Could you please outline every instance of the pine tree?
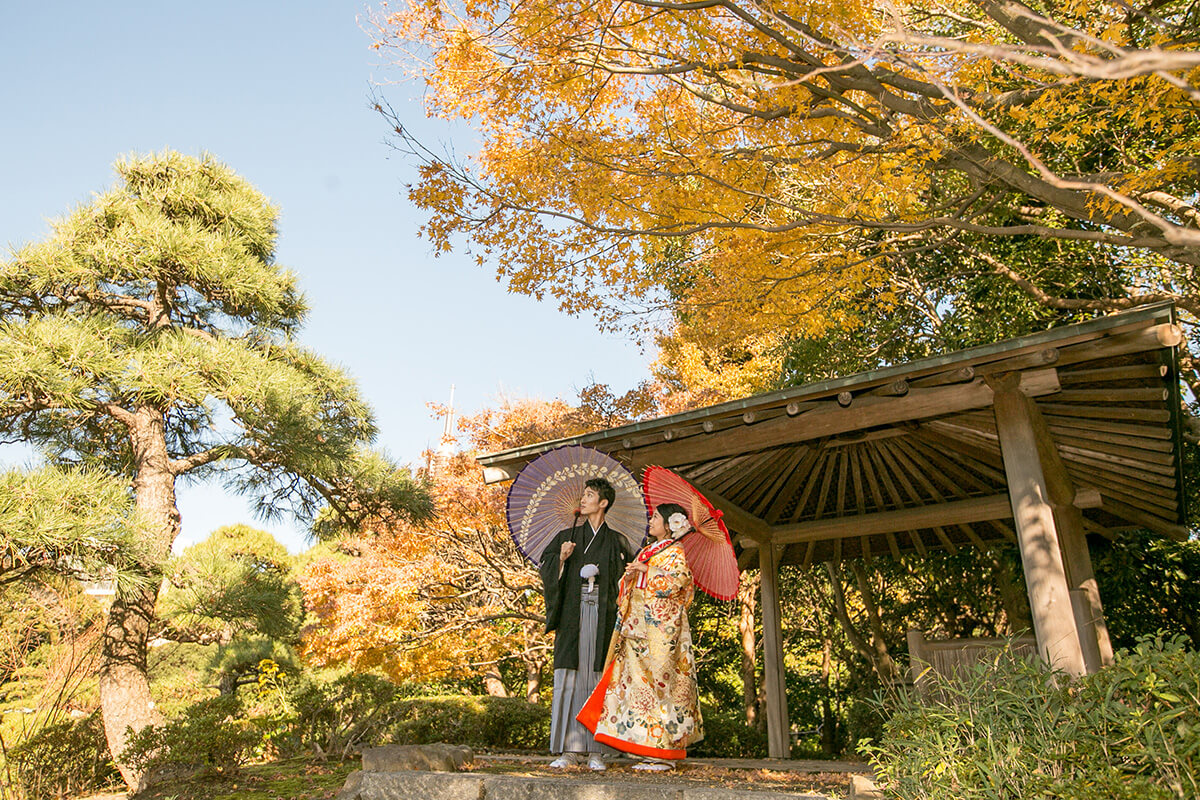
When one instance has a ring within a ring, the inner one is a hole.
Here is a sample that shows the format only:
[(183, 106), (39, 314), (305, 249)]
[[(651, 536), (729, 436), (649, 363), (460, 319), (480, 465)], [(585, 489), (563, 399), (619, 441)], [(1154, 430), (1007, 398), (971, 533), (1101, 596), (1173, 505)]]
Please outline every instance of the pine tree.
[(160, 571), (181, 526), (175, 491), (178, 478), (221, 477), (231, 489), (250, 494), (267, 517), (288, 510), (327, 529), (341, 522), (356, 527), (371, 517), (425, 518), (432, 507), (425, 486), (369, 448), (376, 431), (370, 411), (350, 377), (292, 340), (307, 311), (294, 275), (274, 263), (278, 211), (255, 188), (211, 156), (191, 157), (165, 152), (117, 161), (118, 185), (56, 222), (48, 239), (19, 248), (0, 267), (0, 436), (29, 441), (57, 468), (105, 473), (128, 485), (142, 544), (137, 563), (146, 580), (121, 582), (104, 631), (100, 693), (108, 743), (127, 783), (136, 789), (146, 777), (120, 759), (128, 733), (160, 720), (147, 684), (146, 645), (153, 624)]

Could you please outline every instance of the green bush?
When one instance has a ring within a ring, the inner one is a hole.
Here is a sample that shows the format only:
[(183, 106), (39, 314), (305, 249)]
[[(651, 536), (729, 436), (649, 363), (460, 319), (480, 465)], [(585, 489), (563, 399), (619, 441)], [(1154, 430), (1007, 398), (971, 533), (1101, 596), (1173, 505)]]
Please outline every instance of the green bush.
[(492, 749), (544, 749), (549, 740), (549, 710), (546, 706), (530, 704), (521, 699), (476, 696), (407, 697), (403, 689), (373, 675), (349, 674), (328, 682), (308, 680), (301, 683), (291, 695), (291, 704), (295, 711), (294, 725), (303, 744), (321, 755), (345, 757), (360, 747), (391, 743), (418, 744), (445, 742)]
[(110, 757), (99, 711), (81, 719), (56, 724), (47, 727), (28, 740), (10, 749), (7, 754), (13, 777), (28, 798), (41, 798), (78, 794), (111, 786), (119, 781), (120, 777)]
[(237, 699), (231, 696), (220, 696), (195, 703), (162, 725), (148, 726), (132, 736), (123, 755), (136, 767), (154, 771), (218, 772), (222, 773), (234, 772), (247, 761), (262, 738), (262, 732), (249, 720), (239, 717), (241, 709)]
[(396, 719), (389, 738), (391, 743), (412, 744), (446, 742), (490, 749), (544, 749), (548, 746), (550, 714), (547, 706), (531, 704), (519, 698), (504, 698), (485, 696), (452, 696), (404, 699), (396, 703)]
[(1113, 666), (1075, 681), (1037, 661), (1002, 654), (953, 679), (931, 676), (932, 689), (927, 700), (910, 693), (892, 700), (882, 743), (861, 745), (891, 795), (904, 800), (982, 800), (996, 798), (1039, 798), (1172, 800), (1200, 796), (1200, 653), (1187, 651), (1181, 641), (1146, 637), (1131, 651), (1119, 653)]
[(689, 754), (698, 757), (721, 758), (765, 758), (768, 750), (766, 732), (747, 724), (744, 711), (724, 711), (703, 705), (701, 711), (703, 721), (705, 737), (689, 749)]
[(321, 756), (344, 758), (363, 744), (371, 745), (382, 742), (395, 718), (394, 705), (400, 698), (400, 688), (376, 675), (350, 673), (327, 682), (308, 677), (297, 683), (288, 698), (295, 714), (294, 722), (301, 744)]

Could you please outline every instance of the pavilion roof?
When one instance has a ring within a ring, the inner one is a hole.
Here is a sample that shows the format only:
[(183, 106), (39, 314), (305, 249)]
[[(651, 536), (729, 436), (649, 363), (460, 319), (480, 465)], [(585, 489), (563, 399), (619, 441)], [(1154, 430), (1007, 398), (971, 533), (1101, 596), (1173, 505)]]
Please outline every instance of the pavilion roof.
[(747, 549), (769, 540), (782, 546), (780, 563), (810, 563), (881, 554), (987, 545), (996, 540), (1016, 541), (988, 380), (1002, 373), (1019, 373), (1022, 391), (1034, 399), (1071, 481), (1088, 531), (1111, 536), (1123, 528), (1143, 527), (1178, 538), (1185, 536), (1177, 346), (1181, 338), (1172, 304), (1158, 304), (940, 356), (777, 391), (573, 437), (480, 456), (488, 483), (511, 479), (526, 462), (555, 447), (580, 443), (608, 453), (638, 474), (649, 464), (666, 465), (688, 479), (723, 509), (736, 542)]

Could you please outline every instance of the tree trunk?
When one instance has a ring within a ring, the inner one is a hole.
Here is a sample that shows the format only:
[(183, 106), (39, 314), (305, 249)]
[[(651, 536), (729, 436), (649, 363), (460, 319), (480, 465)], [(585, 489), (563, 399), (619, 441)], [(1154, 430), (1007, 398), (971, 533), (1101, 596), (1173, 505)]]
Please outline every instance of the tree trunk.
[(536, 628), (528, 623), (523, 625), (524, 651), (522, 658), (526, 671), (526, 683), (525, 698), (528, 703), (535, 704), (540, 703), (540, 691), (545, 661), (539, 654), (543, 651), (536, 648), (535, 643), (537, 636)]
[(164, 435), (163, 414), (155, 409), (143, 407), (138, 409), (130, 426), (136, 472), (133, 487), (139, 523), (144, 526), (149, 561), (144, 571), (144, 582), (141, 586), (119, 587), (108, 617), (104, 633), (99, 681), (99, 692), (106, 737), (112, 757), (127, 785), (135, 793), (145, 787), (146, 773), (129, 765), (121, 756), (132, 733), (163, 721), (150, 693), (147, 666), (147, 642), (153, 622), (160, 579), (160, 563), (169, 555), (172, 544), (180, 529), (180, 516), (176, 505), (174, 483)]
[(830, 697), (831, 693), (832, 663), (832, 641), (827, 635), (823, 642), (823, 650), (821, 674), (823, 690), (821, 700), (822, 720), (820, 736), (821, 747), (827, 757), (834, 758), (838, 755), (837, 738), (837, 720), (833, 713)]
[[(853, 622), (850, 618), (838, 565), (832, 562), (826, 562), (825, 566), (829, 576), (831, 589), (833, 595), (835, 616), (853, 647), (870, 662), (874, 670), (885, 686), (893, 685), (900, 675), (899, 671), (887, 648), (886, 642), (882, 637), (882, 625), (875, 602), (864, 572), (859, 576), (859, 584), (868, 618), (868, 625), (871, 632), (870, 640), (855, 628)], [(856, 565), (856, 573), (861, 572), (861, 567)]]
[(221, 696), (231, 696), (235, 695), (239, 684), (239, 679), (237, 674), (232, 670), (228, 670), (221, 673), (218, 682), (217, 688)]
[(526, 701), (532, 704), (536, 704), (540, 702), (540, 689), (542, 677), (540, 665), (537, 665), (527, 662), (526, 666), (527, 668), (526, 672), (527, 676), (526, 683)]
[(896, 682), (900, 676), (900, 671), (891, 656), (886, 643), (885, 632), (869, 579), (861, 562), (853, 561), (850, 566), (856, 577), (865, 609), (867, 613), (868, 625), (871, 632), (871, 645), (875, 654), (874, 661), (881, 677), (887, 685)]
[(761, 578), (759, 573), (744, 572), (739, 586), (738, 599), (740, 606), (739, 629), (741, 637), (741, 673), (743, 684), (743, 702), (747, 724), (752, 727), (756, 726), (759, 718), (759, 696), (757, 683), (756, 662), (757, 648), (756, 644), (755, 623), (756, 599)]
[(509, 697), (508, 692), (502, 680), (498, 667), (492, 666), (486, 670), (483, 678), (486, 692), (489, 696), (498, 697)]

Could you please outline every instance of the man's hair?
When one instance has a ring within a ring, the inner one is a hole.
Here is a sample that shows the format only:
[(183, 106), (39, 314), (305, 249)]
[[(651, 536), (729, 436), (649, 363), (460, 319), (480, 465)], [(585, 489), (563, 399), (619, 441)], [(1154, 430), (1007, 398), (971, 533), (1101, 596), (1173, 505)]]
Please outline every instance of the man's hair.
[(608, 480), (602, 478), (593, 478), (585, 482), (585, 489), (593, 489), (598, 495), (601, 500), (608, 501), (604, 509), (605, 513), (611, 512), (616, 496), (615, 490)]

